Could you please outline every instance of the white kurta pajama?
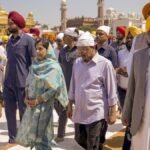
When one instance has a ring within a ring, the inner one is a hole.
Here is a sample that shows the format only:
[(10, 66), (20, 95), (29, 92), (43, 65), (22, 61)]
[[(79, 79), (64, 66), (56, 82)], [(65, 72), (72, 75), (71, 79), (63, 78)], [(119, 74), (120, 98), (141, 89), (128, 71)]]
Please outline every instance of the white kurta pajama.
[(150, 62), (149, 65), (147, 72), (146, 79), (147, 77), (146, 82), (147, 83), (146, 90), (146, 99), (145, 108), (144, 112), (143, 121), (140, 128), (136, 134), (136, 135), (132, 137), (132, 141), (131, 150), (150, 150)]

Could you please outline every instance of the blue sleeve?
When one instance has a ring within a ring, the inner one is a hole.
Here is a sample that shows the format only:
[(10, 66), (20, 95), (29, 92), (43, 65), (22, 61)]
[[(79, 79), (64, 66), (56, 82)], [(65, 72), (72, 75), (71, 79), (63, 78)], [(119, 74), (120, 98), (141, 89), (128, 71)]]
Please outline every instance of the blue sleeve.
[(117, 68), (118, 66), (118, 58), (117, 53), (113, 47), (111, 47), (111, 61), (113, 65), (114, 68)]
[(36, 56), (35, 43), (35, 41), (30, 37), (29, 36), (28, 45), (28, 51), (31, 58)]

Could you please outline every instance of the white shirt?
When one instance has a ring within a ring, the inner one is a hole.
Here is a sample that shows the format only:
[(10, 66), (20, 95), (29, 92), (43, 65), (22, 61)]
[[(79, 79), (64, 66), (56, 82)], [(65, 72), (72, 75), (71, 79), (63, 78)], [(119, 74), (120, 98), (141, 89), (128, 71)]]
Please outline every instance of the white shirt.
[[(59, 48), (58, 50), (58, 47), (54, 49), (54, 52), (57, 59), (58, 61), (60, 50)], [(65, 44), (63, 48), (67, 46)]]
[[(119, 67), (122, 67), (120, 68), (125, 67), (127, 68), (128, 75), (129, 77), (130, 67), (131, 65), (130, 60), (131, 56), (131, 52), (130, 52), (126, 49), (122, 49), (124, 50), (120, 50), (118, 53)], [(127, 89), (128, 85), (128, 82), (129, 78), (127, 77), (125, 77), (121, 75), (119, 75), (119, 79), (118, 84), (121, 88), (126, 89)]]
[(55, 48), (54, 51), (55, 55), (58, 61), (59, 55), (60, 50), (57, 48)]
[(5, 48), (2, 46), (0, 46), (0, 64), (4, 65), (5, 67), (7, 59), (6, 52)]

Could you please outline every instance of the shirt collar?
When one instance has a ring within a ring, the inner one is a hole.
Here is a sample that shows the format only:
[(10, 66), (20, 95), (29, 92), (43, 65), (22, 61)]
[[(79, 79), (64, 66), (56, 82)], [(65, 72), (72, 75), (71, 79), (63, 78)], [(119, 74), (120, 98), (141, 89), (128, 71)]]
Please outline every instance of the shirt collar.
[(70, 49), (68, 45), (67, 45), (63, 48), (67, 48), (65, 49), (71, 52), (77, 49), (77, 47), (75, 46)]
[(99, 62), (99, 58), (100, 54), (99, 56), (98, 51), (93, 58), (88, 62), (87, 63), (83, 61), (83, 60), (82, 58), (82, 63), (90, 64), (93, 63), (97, 64)]
[[(22, 31), (21, 34), (20, 32), (16, 38), (17, 39), (18, 38), (22, 38), (24, 33)], [(12, 34), (11, 39), (14, 39), (14, 36)]]
[(97, 46), (97, 50), (102, 49), (100, 48), (107, 49), (108, 43), (108, 41), (106, 41), (102, 46), (98, 48)]
[(97, 64), (99, 61), (99, 56), (98, 52), (97, 52), (94, 57), (93, 57), (91, 61)]
[(123, 41), (117, 41), (116, 43), (120, 45), (126, 44), (125, 43), (124, 39)]

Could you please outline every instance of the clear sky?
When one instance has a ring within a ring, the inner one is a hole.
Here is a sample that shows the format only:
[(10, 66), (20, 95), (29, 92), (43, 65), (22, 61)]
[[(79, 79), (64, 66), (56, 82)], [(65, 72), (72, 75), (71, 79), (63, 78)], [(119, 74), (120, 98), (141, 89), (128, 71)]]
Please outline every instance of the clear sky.
[[(43, 24), (48, 24), (52, 27), (55, 25), (60, 25), (60, 6), (61, 0), (0, 0), (0, 5), (7, 11), (15, 10), (20, 12), (25, 17), (27, 16), (28, 12), (32, 11), (34, 15), (36, 20)], [(95, 17), (97, 16), (97, 0), (67, 0), (67, 4), (68, 12), (67, 11), (68, 18), (72, 18), (76, 16), (80, 16)], [(113, 7), (114, 8), (119, 11), (127, 13), (130, 12), (135, 12), (139, 14), (141, 14), (141, 10), (143, 6), (149, 0), (105, 0), (105, 8)]]

